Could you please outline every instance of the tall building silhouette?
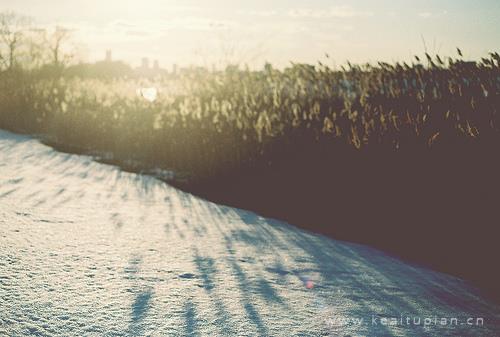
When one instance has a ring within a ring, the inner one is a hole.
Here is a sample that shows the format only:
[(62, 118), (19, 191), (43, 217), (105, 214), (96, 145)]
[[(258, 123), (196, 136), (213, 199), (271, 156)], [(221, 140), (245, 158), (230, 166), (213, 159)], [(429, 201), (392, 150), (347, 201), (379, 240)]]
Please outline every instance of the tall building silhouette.
[(110, 50), (106, 50), (106, 54), (105, 61), (108, 62), (112, 62), (112, 51)]

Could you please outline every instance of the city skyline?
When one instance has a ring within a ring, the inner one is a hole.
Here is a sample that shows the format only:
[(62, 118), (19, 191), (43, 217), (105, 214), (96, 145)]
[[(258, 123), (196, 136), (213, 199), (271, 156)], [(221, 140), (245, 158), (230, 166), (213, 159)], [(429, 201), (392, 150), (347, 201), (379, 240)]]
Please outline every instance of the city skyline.
[(375, 3), (364, 0), (346, 1), (304, 0), (233, 3), (225, 0), (206, 2), (192, 0), (184, 1), (108, 1), (104, 4), (96, 0), (48, 1), (41, 3), (31, 0), (8, 1), (0, 0), (0, 11), (12, 11), (32, 17), (36, 25), (49, 28), (58, 25), (72, 30), (74, 44), (79, 45), (78, 54), (81, 59), (91, 62), (101, 60), (106, 50), (111, 49), (115, 58), (136, 66), (140, 66), (142, 58), (157, 59), (164, 68), (171, 68), (174, 63), (180, 66), (234, 63), (246, 63), (259, 67), (267, 61), (279, 66), (286, 66), (290, 61), (313, 63), (330, 55), (331, 62), (342, 64), (348, 60), (355, 63), (410, 60), (414, 54), (422, 54), (427, 50), (430, 54), (456, 55), (455, 48), (460, 46), (466, 58), (477, 59), (498, 48), (497, 30), (500, 14), (500, 3), (488, 0), (473, 3), (462, 0), (421, 1), (417, 4), (407, 1), (382, 0)]

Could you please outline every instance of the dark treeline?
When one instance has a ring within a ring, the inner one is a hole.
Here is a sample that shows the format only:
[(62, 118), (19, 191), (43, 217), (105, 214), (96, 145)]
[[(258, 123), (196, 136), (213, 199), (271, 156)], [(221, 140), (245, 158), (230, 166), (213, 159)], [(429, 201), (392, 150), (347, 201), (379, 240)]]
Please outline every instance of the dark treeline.
[[(27, 62), (25, 53), (22, 62), (8, 56), (12, 50), (5, 44), (1, 49), (3, 65), (0, 75), (0, 127), (19, 132), (43, 135), (44, 139), (59, 148), (93, 154), (136, 170), (157, 167), (172, 170), (188, 178), (171, 182), (182, 188), (219, 202), (251, 209), (342, 239), (367, 243), (408, 258), (470, 279), (493, 294), (499, 295), (496, 260), (500, 252), (498, 243), (500, 170), (500, 55), (493, 53), (478, 62), (465, 62), (462, 58), (448, 59), (427, 55), (424, 62), (417, 58), (412, 64), (349, 65), (338, 71), (323, 64), (313, 65), (295, 64), (282, 71), (268, 65), (259, 72), (232, 66), (222, 71), (186, 70), (175, 76), (166, 75), (144, 78), (129, 75), (127, 65), (107, 64), (71, 66), (54, 55), (39, 62)], [(155, 87), (159, 95), (148, 101), (136, 89)]]

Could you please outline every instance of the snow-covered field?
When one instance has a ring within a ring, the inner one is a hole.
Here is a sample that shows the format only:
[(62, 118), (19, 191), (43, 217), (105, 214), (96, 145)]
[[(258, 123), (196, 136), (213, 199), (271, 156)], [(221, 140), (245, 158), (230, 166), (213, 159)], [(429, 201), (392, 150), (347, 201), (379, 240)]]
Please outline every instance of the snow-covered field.
[(500, 336), (500, 307), (482, 298), (475, 289), (459, 279), (405, 263), (368, 247), (333, 240), (303, 231), (278, 221), (263, 218), (250, 212), (217, 205), (179, 191), (152, 177), (123, 172), (115, 167), (97, 163), (88, 157), (59, 153), (31, 138), (0, 131), (0, 336), (122, 336), (135, 335), (158, 336)]

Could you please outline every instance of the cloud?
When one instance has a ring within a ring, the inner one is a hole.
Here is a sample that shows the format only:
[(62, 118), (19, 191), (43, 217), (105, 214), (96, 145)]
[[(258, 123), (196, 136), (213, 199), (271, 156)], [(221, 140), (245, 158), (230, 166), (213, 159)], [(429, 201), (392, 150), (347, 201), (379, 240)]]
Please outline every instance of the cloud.
[(140, 36), (145, 37), (143, 36), (148, 36), (152, 35), (151, 32), (143, 31), (134, 30), (130, 30), (125, 32), (126, 35), (136, 36)]
[(266, 17), (270, 17), (279, 15), (279, 12), (274, 10), (264, 10), (260, 11), (256, 10), (250, 10), (248, 11), (238, 11), (239, 14), (250, 15), (248, 16)]
[(117, 21), (113, 22), (109, 25), (115, 26), (121, 28), (128, 28), (135, 27), (135, 25), (128, 22), (122, 21)]
[(418, 16), (421, 18), (426, 19), (433, 18), (437, 18), (445, 16), (448, 14), (448, 11), (444, 10), (445, 11), (437, 12), (424, 12), (418, 13)]
[(341, 30), (347, 32), (349, 32), (355, 30), (355, 27), (351, 25), (345, 25), (341, 27)]
[(235, 26), (236, 24), (235, 22), (228, 20), (215, 20), (210, 18), (200, 17), (186, 17), (180, 18), (170, 21), (166, 26), (171, 26), (167, 29), (174, 29), (194, 31), (210, 31), (215, 30), (226, 29)]
[(343, 18), (366, 17), (370, 17), (374, 15), (371, 11), (363, 11), (354, 9), (348, 6), (338, 6), (325, 9), (313, 9), (301, 8), (293, 9), (288, 12), (288, 16), (295, 18)]
[(425, 19), (430, 18), (433, 16), (433, 13), (429, 12), (420, 12), (422, 13), (418, 13), (418, 16)]

